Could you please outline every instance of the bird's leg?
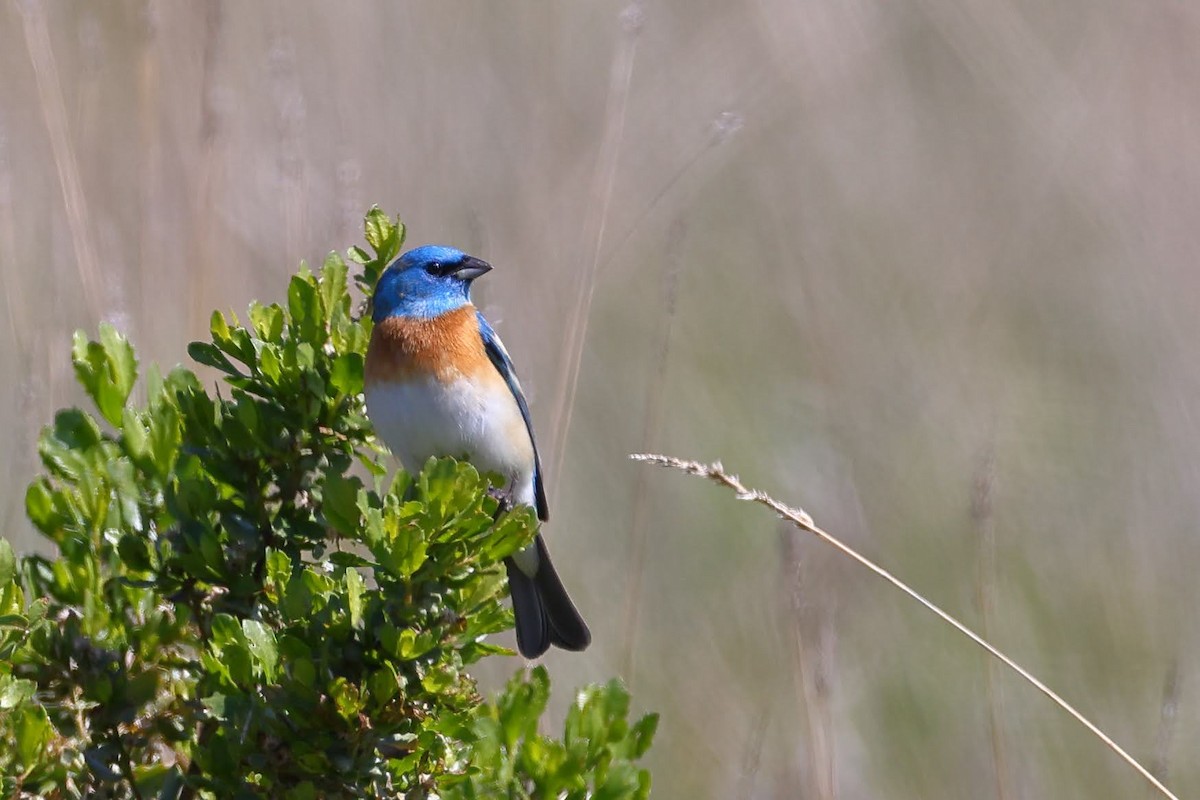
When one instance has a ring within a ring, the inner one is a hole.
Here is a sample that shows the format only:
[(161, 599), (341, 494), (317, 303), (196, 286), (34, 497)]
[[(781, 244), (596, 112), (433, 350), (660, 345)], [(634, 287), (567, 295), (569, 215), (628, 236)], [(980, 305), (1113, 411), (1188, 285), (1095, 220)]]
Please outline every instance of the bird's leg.
[(500, 488), (502, 487), (489, 486), (487, 491), (488, 495), (497, 500), (498, 506), (493, 519), (499, 519), (499, 517), (512, 509), (514, 504), (511, 486)]

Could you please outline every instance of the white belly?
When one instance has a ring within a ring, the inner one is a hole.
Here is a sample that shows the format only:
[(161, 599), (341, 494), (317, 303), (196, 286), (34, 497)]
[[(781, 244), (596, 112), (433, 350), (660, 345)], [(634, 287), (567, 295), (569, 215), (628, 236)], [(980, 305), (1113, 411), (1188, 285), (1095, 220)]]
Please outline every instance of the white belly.
[(443, 383), (431, 377), (416, 381), (373, 383), (365, 388), (366, 407), (378, 435), (397, 457), (408, 472), (417, 474), (428, 458), (448, 456), (469, 460), (480, 472), (497, 472), (507, 478), (518, 501), (533, 505), (533, 447), (527, 427), (514, 398), (504, 384), (462, 378), (451, 383)]

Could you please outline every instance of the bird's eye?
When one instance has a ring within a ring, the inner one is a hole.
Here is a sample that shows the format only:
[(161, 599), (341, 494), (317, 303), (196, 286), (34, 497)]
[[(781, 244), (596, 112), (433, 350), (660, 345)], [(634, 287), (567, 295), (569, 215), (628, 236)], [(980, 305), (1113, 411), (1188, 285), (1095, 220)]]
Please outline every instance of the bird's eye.
[(430, 263), (428, 270), (432, 275), (443, 277), (452, 274), (459, 266), (457, 262), (447, 262), (439, 260)]

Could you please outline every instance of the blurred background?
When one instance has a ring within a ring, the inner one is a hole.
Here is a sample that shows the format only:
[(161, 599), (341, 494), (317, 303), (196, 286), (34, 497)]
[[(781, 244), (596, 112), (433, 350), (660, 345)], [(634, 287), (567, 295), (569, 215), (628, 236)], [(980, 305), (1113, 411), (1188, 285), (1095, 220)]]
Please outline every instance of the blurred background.
[[(975, 627), (1065, 695), (1183, 796), (1200, 794), (1198, 634), (1200, 542), (1200, 101), (1200, 8), (1189, 4), (1019, 0), (531, 2), (48, 2), (0, 0), (0, 352), (5, 535), (36, 547), (23, 511), (23, 488), (36, 472), (35, 435), (59, 407), (82, 402), (69, 363), (70, 334), (109, 319), (132, 338), (144, 363), (178, 364), (214, 309), (281, 300), (296, 265), (361, 242), (361, 215), (374, 203), (408, 223), (410, 244), (452, 243), (497, 265), (476, 293), (520, 367), (547, 464), (555, 558), (596, 636), (587, 654), (550, 654), (558, 719), (575, 684), (620, 674), (633, 686), (635, 709), (664, 715), (651, 757), (656, 797), (1149, 798), (1145, 783), (1057, 709), (888, 586), (717, 487), (627, 460), (643, 449), (723, 462), (746, 481), (798, 506)], [(480, 677), (493, 688), (521, 663), (494, 659)]]

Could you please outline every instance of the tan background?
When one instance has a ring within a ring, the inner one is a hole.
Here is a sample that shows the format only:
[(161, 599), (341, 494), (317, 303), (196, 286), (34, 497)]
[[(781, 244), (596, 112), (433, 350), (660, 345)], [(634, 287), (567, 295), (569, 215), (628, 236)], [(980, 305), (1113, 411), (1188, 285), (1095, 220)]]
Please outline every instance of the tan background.
[[(622, 673), (633, 683), (636, 707), (664, 714), (652, 760), (658, 797), (1125, 798), (1145, 796), (1142, 781), (1028, 687), (988, 671), (979, 652), (889, 589), (812, 542), (788, 543), (770, 516), (695, 480), (631, 464), (626, 453), (651, 448), (725, 462), (749, 481), (795, 503), (999, 642), (1147, 762), (1165, 769), (1181, 797), (1200, 793), (1197, 634), (1200, 497), (1200, 235), (1200, 7), (1188, 3), (1004, 0), (591, 2), (0, 2), (0, 370), (8, 485), (0, 497), (5, 533), (32, 547), (22, 488), (36, 471), (35, 434), (59, 406), (81, 401), (69, 368), (69, 334), (111, 319), (134, 339), (143, 359), (173, 365), (205, 330), (209, 310), (279, 300), (295, 264), (360, 241), (360, 215), (374, 202), (408, 222), (411, 243), (453, 243), (496, 264), (477, 294), (519, 364), (551, 473), (553, 549), (597, 639), (586, 655), (551, 655), (559, 714), (572, 684)], [(484, 670), (489, 687), (518, 665), (514, 660)], [(571, 351), (580, 340), (581, 370), (572, 394)]]

